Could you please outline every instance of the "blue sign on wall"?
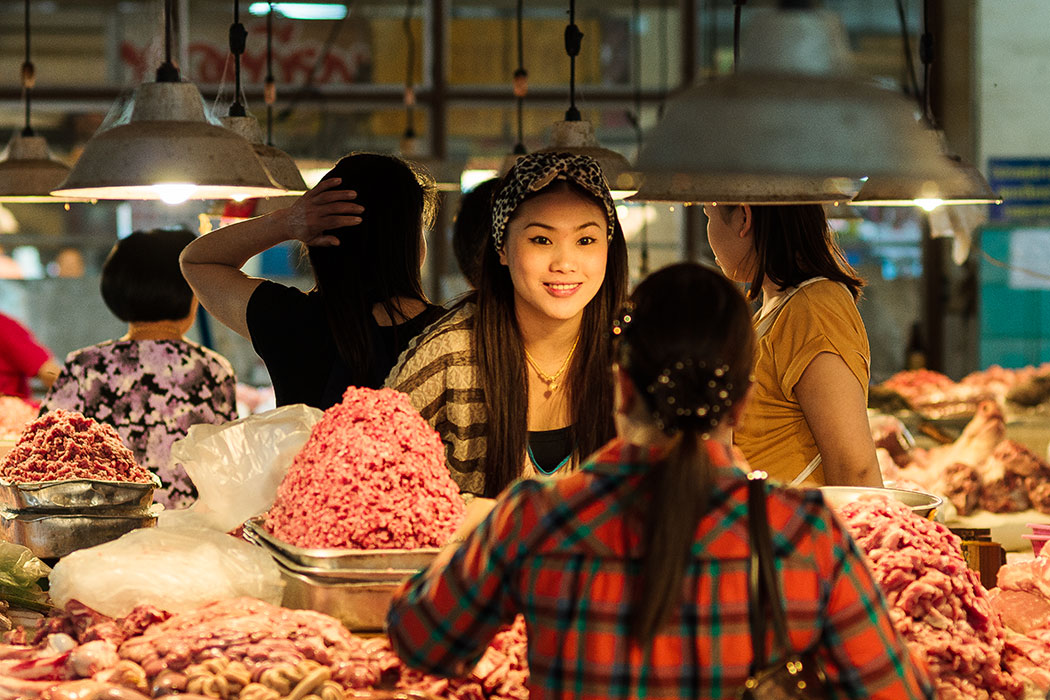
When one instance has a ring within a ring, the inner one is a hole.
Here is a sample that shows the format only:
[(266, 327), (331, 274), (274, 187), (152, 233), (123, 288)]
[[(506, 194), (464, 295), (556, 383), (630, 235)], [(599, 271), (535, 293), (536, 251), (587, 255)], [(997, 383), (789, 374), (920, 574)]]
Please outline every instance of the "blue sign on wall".
[(1024, 225), (1050, 224), (1050, 158), (991, 158), (989, 162), (988, 172), (990, 185), (1004, 201), (1001, 205), (989, 207), (990, 219), (996, 222), (1005, 222)]

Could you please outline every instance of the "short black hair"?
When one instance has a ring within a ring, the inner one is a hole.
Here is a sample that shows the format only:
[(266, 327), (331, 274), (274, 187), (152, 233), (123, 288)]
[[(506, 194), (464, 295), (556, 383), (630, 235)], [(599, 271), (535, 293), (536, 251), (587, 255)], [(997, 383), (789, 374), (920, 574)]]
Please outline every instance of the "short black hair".
[(109, 309), (120, 320), (128, 323), (183, 319), (189, 314), (194, 294), (182, 275), (179, 264), (180, 252), (197, 237), (185, 228), (137, 231), (116, 243), (103, 263), (100, 288), (103, 299)]
[(492, 202), (493, 196), (500, 182), (498, 177), (482, 182), (461, 197), (459, 209), (454, 221), (452, 237), (453, 252), (462, 272), (472, 287), (477, 288), (480, 282), (482, 255), (485, 245), (492, 245), (491, 236)]

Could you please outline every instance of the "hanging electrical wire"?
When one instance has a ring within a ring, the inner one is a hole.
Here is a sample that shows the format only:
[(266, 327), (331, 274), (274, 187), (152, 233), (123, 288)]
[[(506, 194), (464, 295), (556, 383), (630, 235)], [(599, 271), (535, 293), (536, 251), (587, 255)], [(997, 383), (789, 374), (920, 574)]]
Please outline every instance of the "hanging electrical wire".
[[(643, 140), (642, 115), (642, 25), (641, 0), (632, 0), (631, 46), (632, 68), (632, 78), (634, 97), (634, 112), (628, 111), (627, 116), (635, 131), (637, 147), (640, 151)], [(649, 272), (649, 253), (647, 205), (641, 204), (642, 216), (642, 224), (639, 232), (640, 242), (640, 262), (639, 271), (641, 278), (647, 276)]]
[(244, 25), (240, 22), (239, 7), (239, 0), (233, 0), (233, 21), (229, 30), (229, 47), (234, 59), (234, 99), (227, 114), (231, 117), (246, 117), (246, 109), (241, 99), (242, 88), (241, 83), (241, 56), (244, 52), (246, 47), (247, 31)]
[(524, 100), (528, 92), (528, 73), (524, 64), (524, 49), (523, 10), (524, 0), (517, 0), (516, 23), (518, 66), (513, 75), (513, 93), (516, 99), (517, 123), (517, 141), (512, 151), (513, 155), (525, 155), (527, 150), (524, 144), (524, 135), (523, 118)]
[(23, 97), (25, 104), (25, 123), (22, 135), (26, 137), (34, 136), (34, 132), (31, 126), (30, 116), (31, 112), (31, 96), (32, 90), (35, 85), (35, 67), (30, 58), (31, 52), (30, 45), (31, 41), (30, 26), (30, 0), (25, 0), (25, 19), (24, 34), (25, 56), (21, 71)]
[(740, 39), (742, 8), (747, 0), (734, 0), (733, 35), (733, 72), (736, 73), (739, 65)]
[(406, 60), (404, 94), (403, 101), (405, 109), (406, 124), (402, 139), (402, 151), (404, 155), (414, 156), (416, 148), (415, 140), (417, 135), (414, 126), (414, 108), (415, 104), (414, 73), (416, 54), (415, 36), (412, 27), (412, 21), (415, 9), (415, 0), (407, 0), (405, 14), (402, 21), (402, 30), (405, 36), (406, 48)]
[[(906, 78), (909, 83), (911, 92), (909, 93), (917, 100), (921, 99), (921, 95), (911, 50), (910, 39), (907, 25), (906, 12), (903, 0), (896, 0), (896, 6), (899, 20), (906, 71)], [(905, 89), (906, 94), (909, 91)]]
[(277, 114), (276, 120), (282, 122), (288, 119), (294, 112), (300, 101), (314, 90), (314, 84), (319, 68), (327, 62), (341, 29), (351, 15), (350, 8), (350, 0), (343, 3), (349, 11), (342, 18), (334, 22), (316, 59), (307, 76), (306, 80), (295, 93), (287, 106)]
[(576, 92), (575, 88), (576, 76), (576, 59), (581, 50), (583, 34), (575, 22), (575, 0), (570, 0), (569, 7), (569, 23), (565, 29), (564, 40), (566, 52), (570, 60), (570, 82), (569, 87), (570, 105), (565, 115), (565, 121), (581, 121), (581, 115), (575, 104)]
[(266, 48), (266, 73), (264, 85), (264, 100), (266, 105), (267, 125), (267, 145), (274, 146), (273, 137), (274, 115), (273, 111), (276, 100), (276, 84), (273, 72), (273, 3), (268, 3), (268, 10), (266, 18), (266, 31), (267, 35)]

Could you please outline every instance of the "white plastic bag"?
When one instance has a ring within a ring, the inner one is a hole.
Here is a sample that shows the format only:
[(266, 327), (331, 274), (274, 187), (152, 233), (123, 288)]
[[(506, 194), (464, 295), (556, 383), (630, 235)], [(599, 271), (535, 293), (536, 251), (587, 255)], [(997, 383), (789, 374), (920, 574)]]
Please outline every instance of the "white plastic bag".
[(50, 575), (50, 596), (55, 605), (63, 608), (72, 598), (110, 617), (124, 617), (137, 605), (147, 604), (175, 613), (194, 609), (210, 602), (245, 596), (256, 598), (280, 606), (283, 587), (280, 571), (270, 555), (260, 548), (216, 530), (181, 528), (145, 528), (130, 532), (116, 540), (68, 554), (56, 564)]
[(250, 518), (266, 511), (272, 506), (278, 488), (294, 458), (308, 439), (311, 429), (323, 414), (321, 410), (301, 404), (294, 404), (220, 425), (200, 424), (191, 427), (186, 437), (174, 443), (171, 453), (172, 462), (181, 463), (198, 491), (198, 500), (187, 510), (162, 512), (159, 521), (159, 527), (207, 527), (223, 531), (232, 531)]

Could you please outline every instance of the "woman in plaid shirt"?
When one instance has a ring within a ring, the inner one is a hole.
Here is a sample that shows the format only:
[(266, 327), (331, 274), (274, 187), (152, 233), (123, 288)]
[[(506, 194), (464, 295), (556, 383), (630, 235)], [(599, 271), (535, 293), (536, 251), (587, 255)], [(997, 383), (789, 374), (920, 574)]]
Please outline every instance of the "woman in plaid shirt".
[[(741, 417), (750, 389), (755, 340), (746, 302), (730, 281), (699, 265), (679, 263), (644, 280), (613, 330), (619, 339), (615, 369), (617, 438), (603, 448), (577, 473), (554, 482), (521, 481), (506, 491), (481, 525), (403, 589), (390, 610), (387, 630), (396, 651), (408, 665), (437, 675), (456, 676), (469, 672), (500, 627), (523, 614), (527, 628), (531, 700), (547, 698), (734, 698), (751, 669), (747, 584), (749, 550), (746, 477), (733, 463), (729, 448), (732, 427)], [(819, 649), (832, 687), (847, 698), (933, 698), (930, 683), (916, 668), (891, 623), (884, 600), (852, 539), (816, 491), (771, 489), (767, 505), (794, 649)]]

